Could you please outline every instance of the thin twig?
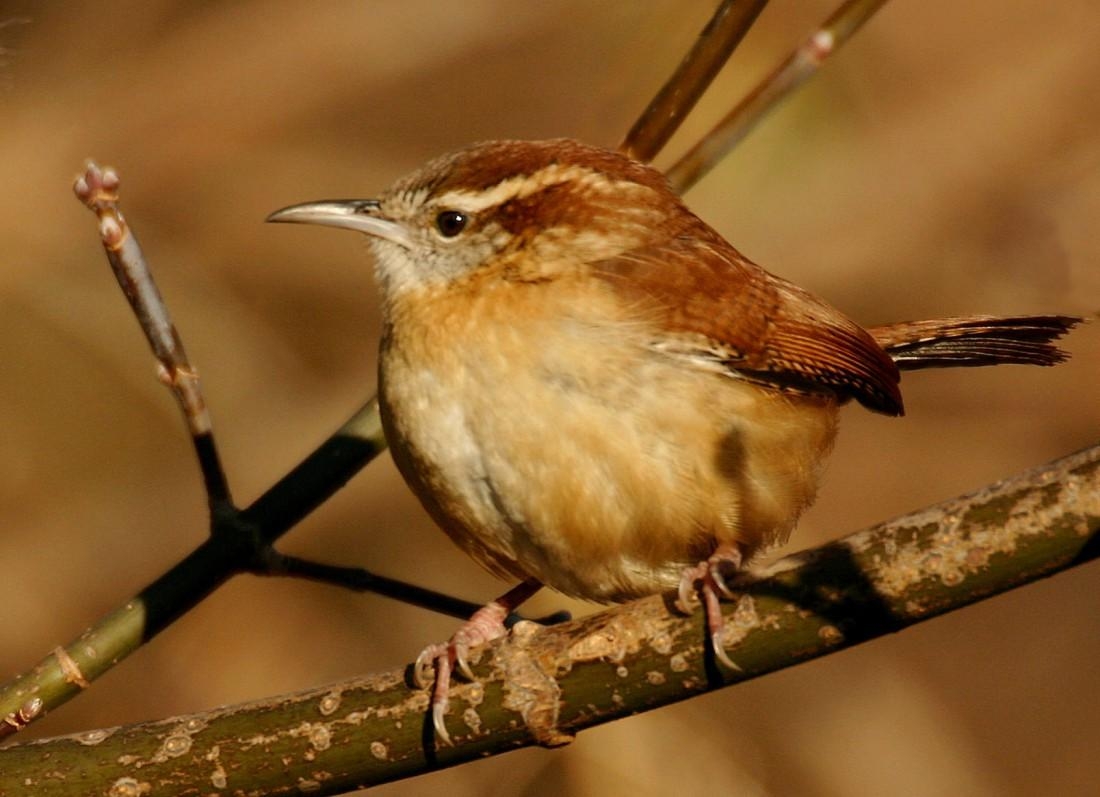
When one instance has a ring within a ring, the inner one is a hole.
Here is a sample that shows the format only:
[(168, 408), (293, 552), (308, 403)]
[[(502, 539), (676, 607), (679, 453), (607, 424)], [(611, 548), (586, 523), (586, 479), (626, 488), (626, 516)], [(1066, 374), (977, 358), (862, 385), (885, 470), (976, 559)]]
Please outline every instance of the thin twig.
[[(333, 585), (338, 585), (354, 591), (367, 592), (383, 595), (411, 605), (446, 614), (465, 621), (484, 605), (445, 595), (397, 580), (374, 574), (362, 568), (330, 565), (279, 553), (269, 548), (272, 557), (263, 570), (262, 575), (287, 576)], [(569, 620), (569, 613), (559, 611), (543, 617), (529, 619), (540, 624), (552, 624)], [(505, 618), (505, 625), (510, 626), (526, 618), (516, 612)]]
[(170, 793), (204, 793), (215, 788), (268, 796), (296, 790), (328, 796), (531, 745), (562, 745), (583, 729), (728, 686), (884, 635), (1100, 557), (1100, 445), (961, 497), (781, 560), (763, 573), (736, 583), (737, 599), (727, 604), (727, 647), (739, 670), (720, 669), (704, 643), (703, 612), (686, 617), (671, 609), (674, 595), (653, 596), (550, 629), (522, 623), (507, 637), (482, 650), (475, 683), (455, 684), (451, 692), (455, 747), (436, 748), (426, 715), (427, 695), (406, 685), (405, 667), (256, 703), (121, 728), (107, 729), (14, 746), (0, 752), (0, 794), (30, 789), (42, 797), (67, 794), (75, 782), (84, 793), (123, 793), (121, 783), (137, 794), (144, 782)]
[(211, 420), (201, 389), (198, 373), (187, 357), (182, 341), (153, 278), (136, 237), (132, 234), (118, 206), (120, 180), (113, 168), (102, 169), (92, 161), (87, 161), (85, 172), (74, 183), (74, 194), (98, 216), (100, 238), (114, 274), (132, 308), (160, 366), (159, 377), (173, 392), (181, 408), (199, 459), (210, 507), (230, 501), (229, 489), (213, 437)]
[(761, 120), (817, 71), (827, 58), (844, 44), (869, 18), (885, 4), (886, 0), (848, 0), (775, 70), (759, 84), (714, 128), (674, 165), (666, 174), (678, 193), (685, 193), (744, 138)]
[(620, 150), (640, 161), (648, 162), (658, 154), (697, 102), (748, 31), (768, 0), (723, 0), (689, 52), (672, 75), (648, 105), (619, 146)]

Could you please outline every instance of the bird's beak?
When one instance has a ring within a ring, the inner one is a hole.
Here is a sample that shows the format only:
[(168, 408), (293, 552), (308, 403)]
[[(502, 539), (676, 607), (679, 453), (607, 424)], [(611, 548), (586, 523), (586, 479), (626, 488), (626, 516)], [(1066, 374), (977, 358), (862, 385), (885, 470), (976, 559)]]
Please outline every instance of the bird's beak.
[(324, 200), (295, 205), (275, 211), (266, 218), (267, 222), (314, 224), (349, 229), (377, 237), (410, 249), (412, 243), (404, 226), (381, 215), (379, 200)]

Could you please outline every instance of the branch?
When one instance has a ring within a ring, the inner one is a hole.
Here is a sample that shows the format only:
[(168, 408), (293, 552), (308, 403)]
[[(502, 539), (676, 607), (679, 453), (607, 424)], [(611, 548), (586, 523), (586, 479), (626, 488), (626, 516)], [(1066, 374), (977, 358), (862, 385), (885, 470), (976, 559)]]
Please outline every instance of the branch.
[(131, 232), (118, 206), (119, 177), (113, 169), (103, 169), (89, 160), (82, 176), (78, 177), (73, 186), (75, 195), (97, 215), (99, 235), (112, 270), (138, 321), (160, 365), (159, 377), (173, 392), (181, 408), (199, 460), (210, 508), (230, 501), (229, 489), (215, 444), (210, 416), (203, 396), (197, 371), (187, 357), (182, 340), (172, 320), (135, 236)]
[[(375, 593), (465, 619), (480, 605), (356, 568), (327, 566), (283, 555), (272, 547), (277, 540), (337, 491), (386, 447), (376, 400), (371, 399), (315, 451), (245, 510), (233, 506), (214, 442), (212, 427), (196, 372), (190, 362), (136, 238), (118, 208), (119, 175), (90, 162), (74, 186), (76, 196), (98, 216), (100, 237), (112, 268), (160, 364), (163, 381), (171, 387), (183, 411), (202, 470), (210, 513), (210, 535), (201, 545), (148, 586), (103, 617), (66, 646), (56, 648), (29, 671), (0, 686), (0, 739), (16, 732), (71, 699), (238, 573), (296, 576)], [(560, 621), (559, 614), (542, 619)]]
[(508, 637), (484, 649), (475, 670), (479, 683), (456, 685), (451, 696), (455, 747), (436, 749), (427, 717), (428, 694), (405, 686), (405, 667), (275, 699), (159, 721), (33, 742), (0, 751), (0, 795), (32, 788), (40, 796), (68, 794), (77, 782), (82, 793), (141, 793), (152, 784), (173, 794), (244, 788), (259, 796), (297, 789), (322, 796), (398, 779), (532, 744), (566, 744), (579, 730), (737, 683), (858, 644), (1096, 558), (1100, 553), (1100, 445), (974, 492), (784, 559), (737, 585), (738, 599), (727, 606), (727, 646), (740, 671), (719, 670), (705, 646), (702, 612), (686, 618), (671, 610), (673, 595), (654, 596), (548, 629), (522, 622)]
[(656, 156), (679, 127), (748, 31), (768, 0), (723, 0), (694, 45), (675, 71), (642, 113), (619, 146), (621, 151), (640, 161), (648, 162)]
[(834, 14), (778, 67), (759, 84), (668, 171), (667, 176), (675, 190), (682, 194), (688, 190), (735, 147), (757, 124), (817, 71), (828, 57), (838, 49), (877, 11), (885, 4), (886, 0), (848, 0)]
[[(316, 450), (248, 508), (225, 513), (215, 523), (219, 530), (147, 587), (96, 622), (68, 645), (55, 649), (30, 670), (0, 686), (0, 719), (0, 740), (70, 700), (235, 575), (245, 572), (261, 575), (297, 575), (362, 591), (368, 591), (463, 619), (469, 617), (481, 605), (356, 568), (330, 568), (328, 573), (318, 572), (326, 567), (281, 555), (270, 546), (341, 487), (386, 447), (373, 398)], [(541, 619), (554, 623), (567, 617), (559, 613)], [(304, 566), (311, 568), (309, 573), (293, 572)]]

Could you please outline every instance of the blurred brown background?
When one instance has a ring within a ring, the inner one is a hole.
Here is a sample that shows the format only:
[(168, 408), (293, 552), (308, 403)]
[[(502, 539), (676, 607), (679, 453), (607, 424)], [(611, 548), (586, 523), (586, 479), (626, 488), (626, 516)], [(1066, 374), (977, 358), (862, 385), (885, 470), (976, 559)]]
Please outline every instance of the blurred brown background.
[[(379, 315), (364, 246), (350, 234), (262, 225), (268, 211), (300, 200), (371, 195), (430, 156), (480, 138), (570, 136), (614, 146), (704, 24), (710, 1), (627, 3), (540, 2), (153, 2), (0, 2), (0, 149), (3, 153), (0, 283), (0, 677), (22, 670), (147, 583), (203, 538), (203, 494), (179, 417), (104, 261), (90, 215), (70, 196), (70, 180), (88, 155), (120, 168), (124, 203), (204, 380), (236, 498), (248, 503), (346, 418), (372, 390)], [(1100, 306), (1100, 13), (1095, 1), (895, 0), (810, 84), (689, 195), (690, 205), (754, 259), (815, 291), (866, 323), (967, 312), (1095, 312)], [(376, 790), (379, 794), (530, 795), (572, 794), (1092, 795), (1100, 778), (1099, 594), (1095, 564), (890, 637), (717, 694), (584, 733), (565, 751), (528, 750)], [(799, 548), (955, 494), (1098, 441), (1100, 324), (1072, 336), (1073, 361), (1062, 368), (912, 374), (905, 379), (908, 417), (897, 421), (850, 408), (820, 499), (794, 538)], [(456, 622), (389, 601), (303, 583), (239, 578), (34, 731), (49, 735), (197, 710), (399, 665), (455, 628)], [(292, 552), (372, 568), (483, 602), (503, 589), (434, 530), (384, 456), (285, 540)], [(669, 152), (679, 153), (835, 5), (834, 0), (775, 0)], [(536, 610), (567, 604), (547, 594)]]

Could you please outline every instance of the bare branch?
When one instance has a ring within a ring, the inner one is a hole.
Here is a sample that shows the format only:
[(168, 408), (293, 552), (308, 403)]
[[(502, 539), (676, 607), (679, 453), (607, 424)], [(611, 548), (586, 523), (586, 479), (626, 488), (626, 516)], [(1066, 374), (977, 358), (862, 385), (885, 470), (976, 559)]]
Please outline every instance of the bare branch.
[(676, 70), (642, 113), (619, 146), (620, 150), (640, 161), (648, 162), (656, 156), (675, 132), (751, 27), (768, 0), (723, 0), (694, 45)]
[(977, 491), (785, 559), (736, 585), (737, 600), (727, 605), (727, 648), (740, 670), (721, 670), (706, 645), (701, 611), (688, 618), (671, 609), (674, 595), (654, 596), (549, 629), (523, 622), (507, 637), (482, 650), (475, 683), (456, 684), (451, 693), (455, 747), (436, 749), (427, 716), (428, 695), (405, 685), (406, 667), (243, 706), (14, 746), (0, 752), (0, 794), (32, 787), (38, 796), (60, 795), (75, 782), (88, 794), (130, 787), (137, 793), (148, 783), (174, 793), (205, 792), (213, 786), (265, 796), (298, 789), (322, 796), (402, 778), (532, 744), (562, 745), (583, 729), (740, 682), (890, 633), (1100, 556), (1100, 449), (1099, 445)]
[(182, 341), (149, 269), (138, 241), (129, 228), (118, 206), (120, 182), (118, 175), (112, 168), (102, 169), (93, 161), (88, 161), (83, 175), (74, 182), (74, 194), (98, 216), (100, 238), (114, 274), (132, 308), (160, 366), (159, 377), (173, 392), (182, 410), (197, 453), (211, 507), (229, 500), (229, 489), (212, 434), (212, 423), (201, 389), (198, 373), (187, 357)]
[(828, 57), (838, 49), (877, 11), (885, 4), (886, 0), (848, 0), (834, 14), (775, 70), (756, 87), (714, 128), (674, 165), (667, 174), (675, 190), (682, 194), (688, 190), (735, 147), (761, 120), (816, 72)]

